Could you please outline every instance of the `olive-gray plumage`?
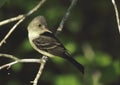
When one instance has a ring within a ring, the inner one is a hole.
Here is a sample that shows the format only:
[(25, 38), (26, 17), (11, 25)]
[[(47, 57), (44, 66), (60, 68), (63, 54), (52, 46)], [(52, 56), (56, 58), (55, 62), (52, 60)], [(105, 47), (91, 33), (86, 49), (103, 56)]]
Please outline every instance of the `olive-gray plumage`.
[(79, 63), (72, 58), (69, 54), (65, 48), (61, 43), (49, 29), (48, 29), (46, 21), (44, 17), (42, 16), (38, 16), (36, 17), (32, 20), (28, 26), (28, 35), (30, 43), (35, 50), (44, 55), (50, 57), (58, 56), (66, 59), (76, 66), (83, 74), (84, 72), (84, 67)]

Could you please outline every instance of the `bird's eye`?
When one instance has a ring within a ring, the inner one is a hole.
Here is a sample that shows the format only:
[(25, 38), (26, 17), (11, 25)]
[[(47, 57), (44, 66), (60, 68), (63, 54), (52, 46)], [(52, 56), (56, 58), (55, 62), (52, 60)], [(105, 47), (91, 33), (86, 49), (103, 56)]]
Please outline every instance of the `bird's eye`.
[(41, 24), (37, 25), (40, 27), (43, 25)]

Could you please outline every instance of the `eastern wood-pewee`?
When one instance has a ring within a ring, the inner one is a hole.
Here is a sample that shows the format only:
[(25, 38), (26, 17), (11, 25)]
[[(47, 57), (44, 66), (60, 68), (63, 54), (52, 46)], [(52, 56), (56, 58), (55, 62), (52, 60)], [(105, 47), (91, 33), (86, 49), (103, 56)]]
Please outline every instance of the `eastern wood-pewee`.
[(48, 29), (46, 21), (44, 17), (42, 16), (38, 16), (36, 17), (32, 20), (28, 26), (28, 35), (30, 43), (35, 50), (44, 55), (50, 57), (58, 56), (68, 60), (69, 61), (74, 65), (83, 73), (84, 73), (84, 67), (79, 63), (71, 57), (71, 56), (67, 51), (63, 45), (56, 37), (53, 33), (51, 33), (53, 32)]

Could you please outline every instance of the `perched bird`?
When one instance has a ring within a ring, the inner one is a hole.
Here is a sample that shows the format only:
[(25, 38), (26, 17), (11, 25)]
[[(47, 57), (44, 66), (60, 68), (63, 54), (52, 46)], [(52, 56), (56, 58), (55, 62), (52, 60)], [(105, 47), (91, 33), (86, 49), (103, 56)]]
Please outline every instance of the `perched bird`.
[(63, 45), (56, 37), (53, 33), (51, 33), (53, 32), (48, 29), (46, 21), (44, 17), (42, 16), (38, 16), (36, 17), (32, 20), (28, 26), (28, 35), (31, 46), (37, 51), (43, 55), (50, 57), (58, 56), (68, 60), (69, 61), (74, 65), (83, 73), (84, 73), (84, 67), (79, 63), (71, 57), (71, 56), (67, 51)]

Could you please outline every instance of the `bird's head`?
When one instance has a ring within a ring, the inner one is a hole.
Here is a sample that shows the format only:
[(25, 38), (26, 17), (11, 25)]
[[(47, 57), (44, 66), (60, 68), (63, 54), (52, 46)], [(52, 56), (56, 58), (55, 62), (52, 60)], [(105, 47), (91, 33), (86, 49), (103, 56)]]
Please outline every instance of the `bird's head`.
[(40, 32), (44, 31), (47, 26), (46, 20), (45, 20), (44, 16), (38, 16), (36, 17), (32, 20), (28, 26), (28, 31), (36, 32), (34, 31), (38, 32), (36, 31), (42, 31)]

